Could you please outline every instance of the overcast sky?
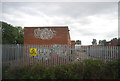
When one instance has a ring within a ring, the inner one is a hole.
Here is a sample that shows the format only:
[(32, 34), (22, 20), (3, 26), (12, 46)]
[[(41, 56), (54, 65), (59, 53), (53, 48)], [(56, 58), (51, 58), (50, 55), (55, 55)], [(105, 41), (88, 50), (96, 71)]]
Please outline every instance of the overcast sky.
[(15, 26), (29, 27), (42, 26), (68, 26), (70, 30), (70, 34), (71, 40), (80, 40), (82, 41), (82, 45), (91, 45), (92, 43), (93, 38), (97, 39), (97, 43), (100, 40), (106, 39), (108, 41), (115, 37), (118, 37), (118, 3), (116, 2), (44, 2), (46, 3), (40, 2), (5, 2), (7, 3), (2, 3), (2, 20), (6, 22)]

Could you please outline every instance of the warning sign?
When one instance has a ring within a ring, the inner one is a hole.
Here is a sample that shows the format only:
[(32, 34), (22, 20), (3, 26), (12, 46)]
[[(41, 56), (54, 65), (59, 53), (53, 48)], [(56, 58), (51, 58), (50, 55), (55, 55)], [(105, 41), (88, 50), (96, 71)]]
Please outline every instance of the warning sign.
[(30, 48), (30, 56), (36, 56), (37, 54), (37, 49), (35, 48)]

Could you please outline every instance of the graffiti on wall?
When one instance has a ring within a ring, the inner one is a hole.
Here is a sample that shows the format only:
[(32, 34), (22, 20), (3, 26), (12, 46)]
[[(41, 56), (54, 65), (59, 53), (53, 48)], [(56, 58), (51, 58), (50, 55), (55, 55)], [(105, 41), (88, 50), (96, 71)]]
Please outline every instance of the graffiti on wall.
[(41, 38), (39, 39), (46, 40), (51, 39), (56, 35), (56, 31), (54, 30), (52, 30), (47, 28), (41, 29), (39, 28), (34, 30), (34, 36), (37, 38)]
[[(68, 59), (68, 56), (71, 52), (71, 50), (66, 49), (60, 45), (54, 45), (50, 48), (36, 48), (37, 50), (37, 55), (33, 58), (35, 58), (39, 60), (44, 60), (45, 61), (51, 59), (51, 57), (55, 55), (56, 56), (57, 54), (58, 57)], [(30, 47), (30, 49), (31, 49), (31, 48)]]

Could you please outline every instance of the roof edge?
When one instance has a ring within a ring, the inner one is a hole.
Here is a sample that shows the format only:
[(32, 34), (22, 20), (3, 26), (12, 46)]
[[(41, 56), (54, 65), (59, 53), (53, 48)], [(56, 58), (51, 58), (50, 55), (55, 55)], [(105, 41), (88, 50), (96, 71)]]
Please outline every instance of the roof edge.
[[(64, 27), (69, 27), (67, 26), (32, 26), (35, 28), (42, 27), (40, 28), (51, 27), (56, 28), (61, 27), (66, 28)], [(23, 27), (26, 28), (32, 28), (30, 27)]]

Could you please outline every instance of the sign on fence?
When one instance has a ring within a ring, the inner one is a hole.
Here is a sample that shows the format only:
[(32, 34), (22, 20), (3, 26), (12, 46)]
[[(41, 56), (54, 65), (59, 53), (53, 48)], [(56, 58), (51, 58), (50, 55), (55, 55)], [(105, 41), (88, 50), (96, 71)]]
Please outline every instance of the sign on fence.
[[(105, 62), (113, 61), (114, 60), (118, 60), (119, 58), (119, 46), (74, 46), (60, 45), (61, 46), (57, 45), (58, 46), (54, 45), (3, 45), (2, 48), (2, 54), (3, 52), (2, 58), (2, 62), (3, 66), (10, 66), (10, 65), (14, 66), (27, 64), (30, 65), (35, 62), (45, 65), (59, 65), (72, 63), (80, 61), (82, 62), (83, 60), (90, 59), (96, 59), (103, 60)], [(22, 62), (27, 61), (24, 63)]]
[(30, 48), (30, 56), (37, 56), (37, 49), (35, 48)]

